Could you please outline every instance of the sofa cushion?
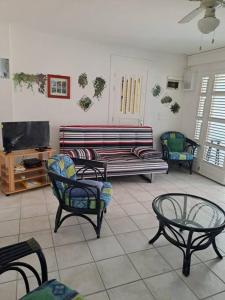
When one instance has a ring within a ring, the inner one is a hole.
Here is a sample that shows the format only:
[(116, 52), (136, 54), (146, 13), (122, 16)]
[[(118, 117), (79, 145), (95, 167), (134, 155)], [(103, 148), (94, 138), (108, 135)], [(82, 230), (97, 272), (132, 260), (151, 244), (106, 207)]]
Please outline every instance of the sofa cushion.
[(162, 153), (158, 151), (152, 149), (148, 147), (134, 147), (133, 149), (132, 147), (131, 153), (132, 153), (138, 157), (142, 159), (154, 159), (154, 158), (158, 159), (162, 158)]

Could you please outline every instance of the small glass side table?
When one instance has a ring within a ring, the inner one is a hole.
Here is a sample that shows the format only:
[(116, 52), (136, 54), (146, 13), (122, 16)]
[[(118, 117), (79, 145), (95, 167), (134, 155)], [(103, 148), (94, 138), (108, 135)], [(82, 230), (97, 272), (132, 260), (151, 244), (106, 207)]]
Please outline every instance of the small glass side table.
[(175, 193), (161, 195), (154, 199), (152, 205), (154, 211), (159, 221), (159, 228), (157, 234), (148, 242), (152, 244), (162, 235), (171, 243), (179, 248), (183, 254), (183, 274), (187, 277), (190, 273), (191, 256), (194, 252), (205, 249), (211, 245), (212, 245), (218, 257), (221, 259), (223, 258), (217, 247), (215, 237), (223, 231), (225, 227), (225, 211), (216, 204), (206, 199), (196, 196), (187, 194)]

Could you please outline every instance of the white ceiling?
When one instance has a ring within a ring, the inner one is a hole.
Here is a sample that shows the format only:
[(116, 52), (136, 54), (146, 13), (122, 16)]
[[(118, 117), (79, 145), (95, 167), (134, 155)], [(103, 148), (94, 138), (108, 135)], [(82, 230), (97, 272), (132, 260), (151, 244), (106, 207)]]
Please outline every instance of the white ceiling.
[[(201, 35), (197, 28), (197, 21), (201, 16), (190, 23), (182, 25), (177, 23), (183, 16), (199, 5), (199, 2), (184, 0), (0, 0), (0, 20), (19, 23), (35, 28), (41, 31), (70, 36), (76, 38), (107, 43), (113, 43), (121, 45), (136, 47), (158, 51), (189, 54), (197, 53), (200, 45)], [(225, 8), (219, 8), (216, 16), (221, 19), (221, 23), (216, 32), (216, 40), (214, 45), (211, 45), (211, 41), (212, 35), (203, 36), (203, 50), (209, 50), (225, 46)]]

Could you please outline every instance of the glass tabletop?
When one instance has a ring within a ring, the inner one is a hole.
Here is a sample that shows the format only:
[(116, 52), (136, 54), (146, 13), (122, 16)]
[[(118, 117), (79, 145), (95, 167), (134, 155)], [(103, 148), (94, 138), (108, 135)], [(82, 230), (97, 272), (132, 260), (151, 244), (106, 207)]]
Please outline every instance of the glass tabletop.
[(201, 231), (219, 228), (225, 225), (225, 213), (222, 208), (221, 208), (208, 200), (201, 198), (197, 196), (185, 194), (166, 194), (158, 196), (153, 202), (153, 209), (158, 216), (167, 220), (175, 225), (178, 225), (178, 227), (184, 227)]

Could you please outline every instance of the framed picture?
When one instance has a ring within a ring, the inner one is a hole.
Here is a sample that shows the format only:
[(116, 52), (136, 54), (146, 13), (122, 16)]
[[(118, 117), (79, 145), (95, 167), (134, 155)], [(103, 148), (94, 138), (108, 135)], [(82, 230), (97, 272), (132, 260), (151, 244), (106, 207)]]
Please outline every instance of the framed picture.
[(1, 58), (0, 59), (0, 78), (7, 79), (9, 78), (9, 59)]
[(70, 99), (70, 78), (69, 76), (65, 76), (48, 74), (48, 96), (49, 98), (53, 98)]

